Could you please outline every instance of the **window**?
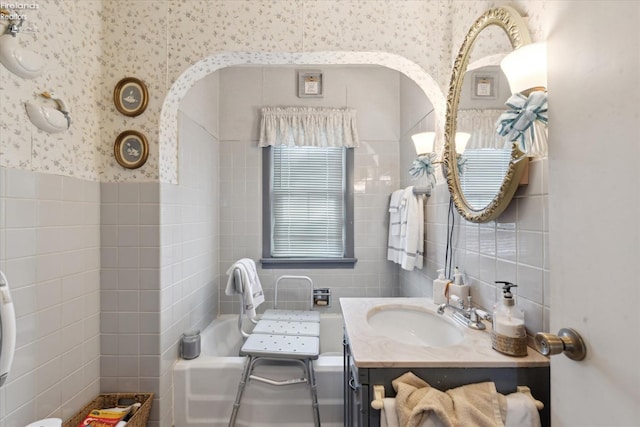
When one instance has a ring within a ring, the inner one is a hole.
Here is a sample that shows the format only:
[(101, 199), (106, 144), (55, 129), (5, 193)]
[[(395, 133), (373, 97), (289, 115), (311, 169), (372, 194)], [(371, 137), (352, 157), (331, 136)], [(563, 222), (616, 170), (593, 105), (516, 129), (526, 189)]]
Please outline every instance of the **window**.
[(463, 155), (466, 159), (464, 167), (464, 171), (460, 176), (460, 182), (462, 191), (467, 202), (472, 209), (482, 209), (492, 202), (496, 195), (499, 191), (509, 167), (511, 159), (511, 152), (508, 150), (486, 149), (466, 149)]
[(337, 147), (275, 146), (264, 150), (263, 166), (266, 172), (263, 177), (263, 268), (301, 268), (305, 267), (328, 268), (352, 267), (355, 262), (353, 248), (353, 205), (352, 174), (353, 156), (352, 149)]
[(261, 262), (263, 268), (352, 268), (356, 261), (354, 257), (353, 216), (353, 148), (359, 145), (355, 121), (356, 111), (348, 108), (298, 107), (263, 107), (259, 146), (264, 148), (263, 153), (263, 258)]

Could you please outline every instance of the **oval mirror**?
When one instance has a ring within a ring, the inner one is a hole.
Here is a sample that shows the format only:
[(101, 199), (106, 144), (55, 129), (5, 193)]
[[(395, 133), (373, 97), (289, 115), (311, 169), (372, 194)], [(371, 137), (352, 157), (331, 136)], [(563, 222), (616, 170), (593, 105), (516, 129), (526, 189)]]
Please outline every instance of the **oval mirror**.
[(499, 66), (501, 59), (509, 52), (531, 41), (525, 20), (511, 7), (497, 7), (489, 10), (477, 19), (468, 31), (454, 64), (447, 101), (445, 132), (444, 160), (449, 190), (458, 211), (466, 220), (477, 223), (490, 221), (500, 215), (508, 205), (515, 192), (528, 160), (518, 148), (516, 143), (510, 142), (496, 132), (496, 123), (500, 114), (506, 110), (505, 102), (511, 94), (508, 83)]

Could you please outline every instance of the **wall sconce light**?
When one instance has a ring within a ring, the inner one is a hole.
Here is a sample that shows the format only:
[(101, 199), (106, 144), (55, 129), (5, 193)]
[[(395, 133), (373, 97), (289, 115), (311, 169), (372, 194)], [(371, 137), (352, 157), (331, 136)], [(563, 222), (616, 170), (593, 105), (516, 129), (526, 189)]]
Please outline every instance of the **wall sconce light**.
[(45, 98), (54, 100), (58, 108), (53, 108), (38, 104), (27, 102), (25, 106), (29, 119), (35, 126), (44, 131), (50, 133), (57, 133), (69, 129), (71, 121), (69, 110), (65, 103), (61, 99), (56, 97), (52, 93), (44, 92), (39, 95)]
[(411, 136), (413, 142), (416, 149), (416, 153), (420, 156), (421, 155), (426, 155), (433, 152), (434, 145), (435, 139), (435, 132), (421, 132)]
[(546, 43), (532, 43), (521, 47), (508, 54), (501, 62), (500, 66), (506, 76), (513, 94), (506, 103), (509, 110), (501, 115), (497, 123), (497, 133), (513, 142), (517, 140), (520, 150), (529, 157), (542, 157), (547, 155), (547, 91), (547, 64)]
[[(427, 178), (432, 188), (434, 187), (437, 181), (435, 175), (435, 165), (444, 163), (442, 160), (438, 160), (434, 151), (435, 132), (421, 132), (411, 136), (418, 156), (413, 162), (409, 172), (414, 179), (423, 176)], [(467, 160), (462, 156), (467, 144), (471, 137), (471, 133), (457, 132), (455, 138), (455, 145), (458, 163), (459, 173), (462, 173), (464, 164)]]
[[(17, 35), (20, 31), (24, 19), (20, 19), (18, 24), (10, 22), (4, 34), (0, 35), (0, 62), (10, 71), (20, 77), (30, 79), (40, 76), (44, 69), (44, 64), (42, 58), (37, 54), (20, 46), (17, 40)], [(10, 12), (4, 9), (0, 11), (2, 15), (12, 16)]]
[(527, 96), (534, 91), (545, 91), (547, 86), (547, 56), (546, 43), (540, 42), (525, 45), (511, 52), (502, 59), (500, 66), (509, 83), (512, 93), (521, 93)]

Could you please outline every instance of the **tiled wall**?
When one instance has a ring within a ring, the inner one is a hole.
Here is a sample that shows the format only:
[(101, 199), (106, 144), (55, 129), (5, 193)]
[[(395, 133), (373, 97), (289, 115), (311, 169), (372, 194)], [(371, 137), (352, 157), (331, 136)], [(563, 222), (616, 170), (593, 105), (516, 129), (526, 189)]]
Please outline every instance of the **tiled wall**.
[(184, 112), (181, 116), (181, 162), (180, 185), (152, 183), (102, 183), (102, 285), (101, 292), (102, 392), (123, 392), (150, 391), (156, 393), (149, 426), (172, 425), (172, 365), (179, 355), (179, 339), (184, 330), (203, 328), (217, 315), (217, 250), (218, 208), (216, 202), (218, 195), (217, 173), (217, 140)]
[[(101, 183), (101, 190), (101, 365), (101, 392), (128, 392), (147, 391), (158, 392), (160, 357), (160, 292), (159, 288), (160, 226), (160, 192), (158, 183)], [(157, 415), (155, 404), (153, 411)]]
[(161, 302), (160, 324), (161, 340), (160, 426), (171, 426), (173, 389), (171, 365), (179, 356), (179, 340), (183, 332), (190, 329), (203, 329), (218, 313), (218, 267), (216, 261), (219, 257), (218, 243), (219, 223), (218, 201), (219, 195), (217, 174), (219, 167), (217, 139), (183, 112), (180, 118), (180, 185), (161, 184), (161, 275), (160, 280)]
[(257, 147), (259, 124), (259, 107), (266, 105), (350, 106), (357, 110), (361, 147), (355, 149), (355, 255), (358, 261), (354, 269), (293, 270), (259, 270), (268, 302), (263, 307), (271, 306), (273, 299), (273, 288), (276, 278), (284, 274), (302, 274), (311, 276), (315, 287), (331, 287), (333, 299), (331, 311), (339, 311), (338, 297), (347, 296), (390, 296), (398, 294), (397, 268), (386, 260), (387, 212), (389, 194), (399, 185), (398, 162), (400, 76), (397, 72), (379, 67), (322, 67), (326, 84), (324, 99), (301, 99), (296, 96), (296, 68), (237, 67), (220, 70), (221, 167), (220, 172), (221, 198), (220, 276), (221, 288), (221, 312), (226, 313), (237, 313), (237, 301), (223, 294), (227, 268), (238, 258), (247, 257), (257, 260), (262, 256), (262, 230), (261, 149)]
[[(525, 311), (525, 323), (530, 334), (549, 330), (549, 287), (547, 162), (547, 158), (531, 161), (529, 172), (529, 184), (520, 187), (506, 211), (495, 220), (484, 224), (476, 224), (465, 221), (455, 212), (454, 249), (453, 264), (466, 274), (467, 281), (471, 286), (471, 292), (474, 304), (490, 310), (496, 301), (496, 280), (509, 281), (517, 284), (518, 303)], [(449, 196), (445, 181), (441, 180), (427, 204), (427, 267), (423, 275), (400, 274), (404, 294), (414, 296), (432, 296), (432, 280), (437, 277), (437, 269), (444, 268), (446, 247), (447, 218)]]
[(100, 378), (100, 191), (98, 183), (80, 179), (0, 167), (0, 268), (5, 272), (11, 288), (17, 319), (17, 346), (12, 370), (5, 386), (0, 389), (0, 427), (23, 426), (35, 420), (50, 416), (66, 418), (72, 415), (86, 403), (86, 397), (98, 395)]

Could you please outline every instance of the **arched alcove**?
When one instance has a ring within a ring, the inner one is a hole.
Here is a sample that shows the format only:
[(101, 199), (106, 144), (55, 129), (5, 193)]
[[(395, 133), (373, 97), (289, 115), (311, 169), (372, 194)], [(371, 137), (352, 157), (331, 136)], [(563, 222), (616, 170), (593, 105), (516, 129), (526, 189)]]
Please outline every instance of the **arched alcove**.
[[(439, 136), (444, 122), (446, 106), (446, 99), (433, 77), (417, 64), (401, 56), (385, 52), (360, 52), (328, 51), (323, 52), (289, 53), (250, 52), (224, 52), (204, 58), (185, 70), (171, 87), (165, 99), (161, 113), (159, 125), (159, 176), (161, 182), (178, 183), (178, 130), (177, 121), (179, 105), (187, 92), (198, 80), (220, 69), (237, 65), (379, 65), (401, 72), (416, 83), (429, 99), (434, 107), (435, 128)], [(441, 147), (443, 142), (439, 141), (437, 147)]]

